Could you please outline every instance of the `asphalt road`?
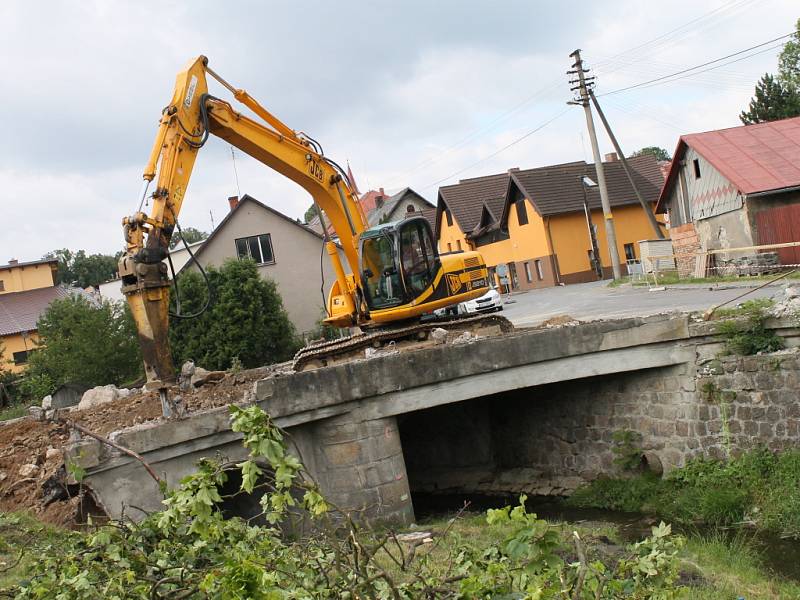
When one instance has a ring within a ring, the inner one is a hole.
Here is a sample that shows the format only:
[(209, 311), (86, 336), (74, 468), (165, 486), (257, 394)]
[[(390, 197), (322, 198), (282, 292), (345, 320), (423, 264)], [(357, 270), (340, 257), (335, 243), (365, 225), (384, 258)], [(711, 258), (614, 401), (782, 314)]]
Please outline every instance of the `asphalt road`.
[[(502, 314), (517, 326), (532, 326), (557, 315), (569, 315), (582, 321), (631, 316), (644, 316), (673, 311), (704, 311), (713, 306), (734, 298), (748, 289), (741, 287), (734, 289), (711, 289), (707, 286), (698, 286), (691, 289), (667, 289), (663, 291), (650, 291), (645, 287), (631, 287), (626, 285), (610, 289), (607, 281), (548, 288), (512, 295), (505, 305)], [(752, 292), (737, 302), (759, 297), (769, 297), (782, 294), (782, 287), (778, 284)]]

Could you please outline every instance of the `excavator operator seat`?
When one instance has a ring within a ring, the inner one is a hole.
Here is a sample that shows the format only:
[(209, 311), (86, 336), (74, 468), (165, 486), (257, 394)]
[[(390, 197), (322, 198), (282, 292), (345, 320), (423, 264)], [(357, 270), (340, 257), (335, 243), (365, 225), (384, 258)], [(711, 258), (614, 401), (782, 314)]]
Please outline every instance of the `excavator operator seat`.
[(371, 310), (378, 310), (391, 308), (411, 302), (432, 285), (439, 267), (439, 260), (428, 221), (421, 217), (412, 217), (401, 221), (378, 225), (362, 233), (360, 237), (361, 279), (368, 305)]

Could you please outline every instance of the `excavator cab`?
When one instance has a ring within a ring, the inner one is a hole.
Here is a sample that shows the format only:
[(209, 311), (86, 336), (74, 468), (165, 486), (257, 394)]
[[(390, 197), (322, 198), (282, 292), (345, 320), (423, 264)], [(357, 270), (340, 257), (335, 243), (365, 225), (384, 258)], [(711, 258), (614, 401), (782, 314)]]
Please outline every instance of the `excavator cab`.
[(361, 279), (368, 307), (373, 311), (393, 308), (412, 302), (432, 286), (440, 266), (440, 262), (429, 223), (422, 217), (411, 217), (398, 222), (382, 224), (364, 231), (360, 237)]

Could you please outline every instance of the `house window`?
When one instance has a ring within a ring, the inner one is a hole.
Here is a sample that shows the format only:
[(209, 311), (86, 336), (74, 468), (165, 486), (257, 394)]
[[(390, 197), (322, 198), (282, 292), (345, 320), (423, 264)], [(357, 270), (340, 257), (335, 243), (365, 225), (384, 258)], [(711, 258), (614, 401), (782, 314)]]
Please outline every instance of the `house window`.
[(456, 240), (457, 249), (458, 251), (462, 251), (462, 245), (460, 240)]
[(270, 264), (275, 262), (270, 233), (261, 235), (235, 239), (237, 253), (239, 260), (249, 258), (260, 264)]
[(448, 253), (452, 252), (452, 245), (449, 241), (447, 244), (447, 247)]
[(524, 199), (520, 199), (515, 203), (516, 207), (518, 221), (519, 225), (524, 225), (528, 224), (528, 217)]
[(4, 281), (2, 280), (0, 280), (0, 291), (4, 291), (5, 290), (4, 285)]
[(535, 259), (535, 263), (537, 274), (537, 276), (540, 281), (544, 279), (542, 264), (541, 260), (537, 259), (536, 261)]
[(28, 363), (28, 351), (13, 352), (13, 361), (15, 365), (22, 365)]
[(699, 159), (694, 159), (693, 162), (694, 174), (696, 179), (697, 179), (701, 178), (701, 174), (700, 167)]
[(523, 262), (527, 281), (529, 283), (533, 282), (532, 281), (532, 276), (530, 266), (528, 262)]
[(634, 245), (633, 243), (624, 244), (624, 249), (626, 260), (631, 261), (637, 260), (636, 259)]
[(453, 220), (451, 211), (449, 209), (445, 209), (445, 213), (448, 226), (452, 226), (453, 224)]

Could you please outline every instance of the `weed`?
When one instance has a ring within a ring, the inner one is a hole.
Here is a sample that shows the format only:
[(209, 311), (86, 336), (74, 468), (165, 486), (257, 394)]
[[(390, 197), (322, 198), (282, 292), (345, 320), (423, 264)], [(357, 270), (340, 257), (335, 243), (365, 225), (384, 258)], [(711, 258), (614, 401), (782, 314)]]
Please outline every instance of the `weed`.
[(640, 446), (642, 435), (638, 432), (631, 430), (624, 429), (613, 432), (612, 437), (614, 444), (611, 451), (615, 454), (614, 463), (620, 467), (623, 471), (634, 471), (641, 467), (642, 459), (642, 450)]
[(772, 352), (782, 349), (785, 344), (782, 338), (766, 327), (767, 314), (765, 310), (775, 302), (769, 299), (757, 299), (745, 302), (735, 309), (722, 309), (717, 312), (716, 317), (726, 319), (718, 324), (717, 331), (726, 341), (726, 346), (728, 353), (740, 355), (752, 355), (764, 352)]

